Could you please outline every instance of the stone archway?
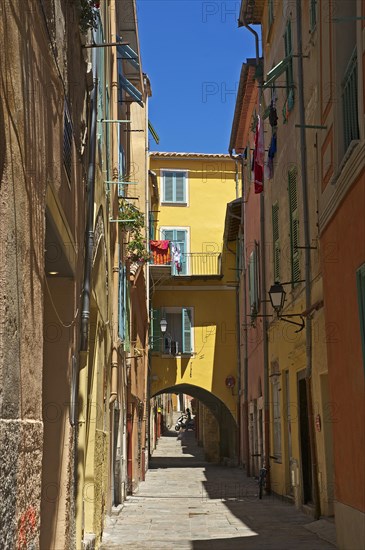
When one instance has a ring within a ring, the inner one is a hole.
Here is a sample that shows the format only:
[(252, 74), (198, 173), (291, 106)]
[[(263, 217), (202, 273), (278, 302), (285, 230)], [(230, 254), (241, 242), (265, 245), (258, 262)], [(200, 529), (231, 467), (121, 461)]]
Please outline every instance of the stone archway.
[[(237, 452), (238, 430), (237, 423), (230, 410), (225, 403), (212, 393), (198, 386), (187, 384), (178, 384), (173, 386), (165, 388), (155, 393), (152, 397), (167, 393), (173, 393), (177, 394), (182, 393), (186, 394), (195, 398), (209, 411), (214, 420), (211, 424), (213, 429), (214, 424), (217, 428), (217, 443), (218, 447), (219, 461), (224, 461), (228, 460), (234, 463), (237, 463)], [(205, 421), (209, 420), (209, 415), (204, 415)], [(214, 438), (212, 433), (209, 439)], [(199, 423), (203, 420), (199, 418)], [(209, 451), (207, 454), (209, 460)]]

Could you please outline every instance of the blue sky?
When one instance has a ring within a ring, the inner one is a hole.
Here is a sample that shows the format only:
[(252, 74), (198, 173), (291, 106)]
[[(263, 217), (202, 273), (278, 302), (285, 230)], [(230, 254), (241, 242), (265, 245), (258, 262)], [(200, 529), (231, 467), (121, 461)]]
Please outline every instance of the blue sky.
[(241, 66), (247, 57), (255, 57), (255, 48), (253, 35), (243, 28), (238, 29), (237, 24), (240, 1), (170, 0), (137, 0), (137, 10), (143, 71), (149, 75), (151, 81), (153, 96), (149, 103), (149, 117), (160, 138), (158, 147), (151, 138), (151, 150), (184, 152), (227, 153)]

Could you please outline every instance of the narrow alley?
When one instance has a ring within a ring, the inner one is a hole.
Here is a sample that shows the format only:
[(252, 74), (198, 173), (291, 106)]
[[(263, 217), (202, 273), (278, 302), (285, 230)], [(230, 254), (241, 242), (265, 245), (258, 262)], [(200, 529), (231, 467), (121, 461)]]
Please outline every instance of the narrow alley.
[(247, 477), (242, 469), (209, 464), (204, 461), (203, 450), (196, 444), (194, 431), (177, 433), (168, 430), (161, 438), (152, 458), (145, 482), (141, 483), (138, 493), (127, 499), (118, 516), (108, 517), (101, 549), (140, 549), (219, 550), (245, 549), (254, 550), (293, 550), (329, 550), (335, 547), (335, 533), (334, 524), (326, 520), (314, 522), (310, 518), (276, 497), (266, 495), (262, 500), (258, 499), (258, 481)]

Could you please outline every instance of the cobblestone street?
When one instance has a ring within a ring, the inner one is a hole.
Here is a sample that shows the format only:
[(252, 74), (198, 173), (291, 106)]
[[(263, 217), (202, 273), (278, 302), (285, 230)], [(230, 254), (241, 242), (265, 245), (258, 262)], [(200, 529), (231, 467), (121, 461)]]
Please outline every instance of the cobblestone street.
[[(128, 498), (120, 514), (108, 519), (103, 538), (102, 549), (129, 549), (230, 550), (237, 549), (260, 550), (270, 549), (277, 550), (329, 550), (335, 547), (327, 540), (334, 542), (334, 524), (324, 520), (313, 522), (310, 517), (298, 511), (295, 507), (272, 496), (266, 496), (260, 501), (258, 497), (258, 488), (256, 480), (247, 477), (241, 469), (208, 464), (204, 460), (202, 449), (196, 445), (194, 432), (190, 431), (177, 436), (172, 431), (161, 438), (154, 453), (145, 482), (141, 483), (138, 494)], [(309, 529), (322, 533), (328, 540), (321, 538)]]

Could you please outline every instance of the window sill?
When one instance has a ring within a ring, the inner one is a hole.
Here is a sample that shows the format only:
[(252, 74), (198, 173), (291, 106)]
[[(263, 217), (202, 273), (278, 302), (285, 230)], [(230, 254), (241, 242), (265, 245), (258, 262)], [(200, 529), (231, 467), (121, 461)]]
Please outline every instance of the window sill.
[(175, 207), (186, 207), (188, 206), (187, 202), (173, 202), (161, 201), (161, 205)]

